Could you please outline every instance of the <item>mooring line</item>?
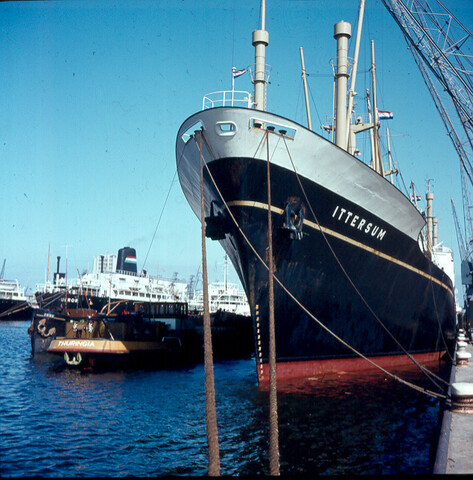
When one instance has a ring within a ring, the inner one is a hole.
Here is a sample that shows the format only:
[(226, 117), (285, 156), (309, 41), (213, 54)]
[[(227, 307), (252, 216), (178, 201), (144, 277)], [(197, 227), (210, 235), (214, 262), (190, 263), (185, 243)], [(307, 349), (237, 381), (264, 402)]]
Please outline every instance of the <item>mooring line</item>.
[[(273, 277), (280, 286), (293, 301), (311, 318), (322, 328), (331, 335), (338, 341), (358, 356), (366, 361), (390, 377), (403, 384), (417, 391), (438, 399), (448, 399), (447, 395), (437, 393), (418, 386), (401, 378), (386, 370), (364, 355), (346, 342), (327, 327), (300, 302), (284, 285), (274, 273)], [(269, 270), (267, 265), (258, 253), (243, 231), (230, 209), (215, 181), (213, 176), (204, 157), (201, 149), (200, 149), (205, 167), (219, 196), (230, 215), (235, 225), (247, 244), (264, 267)], [(204, 136), (201, 136), (208, 147), (208, 144)]]
[(411, 355), (395, 337), (389, 330), (367, 302), (363, 295), (356, 286), (333, 249), (321, 226), (309, 200), (301, 181), (297, 171), (285, 139), (284, 140), (285, 146), (295, 174), (301, 189), (313, 216), (318, 226), (327, 245), (340, 268), (347, 279), (359, 297), (376, 320), (413, 363), (440, 389), (442, 388), (429, 376), (431, 375), (448, 386), (449, 383), (439, 377), (416, 361)]
[[(267, 231), (269, 270), (268, 274), (269, 326), (269, 385), (270, 417), (270, 475), (280, 475), (279, 441), (278, 430), (277, 390), (276, 369), (276, 351), (274, 307), (274, 264), (273, 253), (272, 230), (272, 214), (269, 207), (267, 216), (268, 226), (268, 233)], [(268, 205), (271, 206), (271, 185), (270, 166), (269, 143), (269, 134), (266, 130), (267, 180), (267, 197)]]
[(437, 321), (441, 337), (444, 345), (446, 349), (447, 354), (450, 360), (453, 362), (453, 358), (450, 353), (441, 327), (440, 320), (439, 316), (436, 302), (433, 288), (433, 284), (431, 281), (430, 283), (432, 294), (432, 296), (434, 304), (434, 308)]
[[(215, 386), (213, 364), (213, 354), (211, 325), (209, 307), (207, 269), (205, 231), (205, 220), (201, 224), (201, 235), (203, 290), (203, 304), (204, 356), (205, 391), (206, 395), (206, 418), (208, 453), (208, 472), (209, 476), (220, 476), (220, 460), (216, 409)], [(203, 157), (201, 145), (202, 139), (202, 130), (200, 133), (200, 183), (201, 205), (201, 216), (205, 218), (204, 203), (203, 164)]]
[[(177, 173), (177, 167), (167, 193), (158, 221), (152, 238), (146, 255), (143, 263), (142, 270), (144, 270), (146, 263), (148, 257), (153, 243), (159, 226), (166, 206), (173, 186)], [(183, 152), (182, 152), (181, 157), (182, 159), (182, 156)]]

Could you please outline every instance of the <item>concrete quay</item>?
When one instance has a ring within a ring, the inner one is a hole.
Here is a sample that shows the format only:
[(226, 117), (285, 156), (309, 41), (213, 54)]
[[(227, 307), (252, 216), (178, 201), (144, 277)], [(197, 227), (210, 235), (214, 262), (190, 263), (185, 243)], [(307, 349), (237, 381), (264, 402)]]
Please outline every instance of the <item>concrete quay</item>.
[(473, 346), (469, 339), (464, 340), (458, 339), (457, 344), (454, 363), (451, 374), (449, 392), (452, 398), (451, 404), (444, 411), (433, 474), (473, 474)]

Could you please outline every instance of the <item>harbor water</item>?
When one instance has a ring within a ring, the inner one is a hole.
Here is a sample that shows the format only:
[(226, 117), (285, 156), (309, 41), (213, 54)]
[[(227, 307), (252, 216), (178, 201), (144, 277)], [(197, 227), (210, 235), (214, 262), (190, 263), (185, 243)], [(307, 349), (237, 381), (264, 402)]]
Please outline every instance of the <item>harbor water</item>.
[[(28, 333), (29, 320), (0, 322), (0, 352), (2, 368), (0, 374), (0, 474), (4, 477), (59, 477), (193, 475), (205, 475), (207, 471), (207, 446), (205, 424), (204, 368), (201, 364), (185, 368), (161, 370), (130, 370), (87, 372), (66, 369), (48, 359), (42, 361), (32, 359)], [(382, 375), (365, 373), (311, 379), (295, 382), (280, 382), (278, 398), (281, 474), (421, 474), (430, 472), (438, 433), (440, 403)], [(269, 474), (268, 443), (268, 391), (257, 385), (254, 359), (216, 362), (214, 367), (221, 469), (223, 475)], [(404, 377), (417, 384), (433, 388), (422, 373), (403, 372)]]

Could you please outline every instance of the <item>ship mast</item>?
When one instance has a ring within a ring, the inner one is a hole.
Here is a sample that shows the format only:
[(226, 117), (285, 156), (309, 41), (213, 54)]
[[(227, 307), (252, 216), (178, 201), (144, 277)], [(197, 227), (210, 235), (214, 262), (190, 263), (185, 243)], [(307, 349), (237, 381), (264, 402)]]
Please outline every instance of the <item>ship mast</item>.
[(308, 128), (309, 130), (313, 130), (312, 129), (309, 104), (308, 95), (305, 66), (303, 53), (303, 49), (301, 46), (300, 49), (301, 65), (302, 71), (302, 75), (304, 90), (305, 99), (307, 116)]
[[(348, 127), (346, 130), (346, 142), (345, 149), (348, 151), (350, 144), (351, 121), (353, 109), (353, 101), (355, 94), (355, 86), (358, 63), (358, 59), (360, 46), (362, 28), (364, 12), (365, 0), (361, 0), (360, 2), (356, 36), (354, 57), (350, 85), (350, 89), (348, 93), (348, 97), (347, 122)], [(354, 155), (356, 148), (353, 144), (350, 154)]]
[(428, 180), (428, 191), (426, 194), (426, 201), (427, 205), (426, 209), (427, 229), (426, 235), (427, 239), (427, 248), (430, 254), (432, 254), (433, 240), (433, 213), (432, 207), (434, 195), (430, 190), (430, 180)]
[(372, 80), (373, 106), (373, 112), (374, 134), (374, 165), (375, 171), (384, 176), (382, 161), (380, 154), (379, 136), (378, 127), (377, 95), (376, 94), (376, 81), (375, 72), (376, 68), (375, 64), (374, 43), (371, 39), (371, 58), (372, 62), (371, 66)]
[(265, 68), (265, 49), (269, 42), (269, 35), (265, 28), (265, 0), (261, 0), (261, 29), (253, 31), (252, 44), (255, 48), (255, 73), (253, 82), (254, 84), (255, 109), (266, 111), (266, 89)]
[(46, 292), (48, 292), (49, 274), (50, 256), (50, 242), (49, 240), (48, 255), (47, 269), (46, 284), (46, 289), (45, 287)]
[(335, 141), (336, 145), (342, 148), (346, 149), (347, 115), (347, 108), (346, 101), (348, 73), (348, 62), (347, 58), (348, 48), (348, 40), (351, 36), (351, 25), (347, 22), (342, 21), (334, 25), (334, 37), (337, 41), (337, 58), (336, 85), (337, 92), (336, 95), (336, 122)]
[(227, 292), (227, 270), (228, 266), (227, 259), (227, 255), (225, 255), (224, 272), (224, 290), (226, 294)]

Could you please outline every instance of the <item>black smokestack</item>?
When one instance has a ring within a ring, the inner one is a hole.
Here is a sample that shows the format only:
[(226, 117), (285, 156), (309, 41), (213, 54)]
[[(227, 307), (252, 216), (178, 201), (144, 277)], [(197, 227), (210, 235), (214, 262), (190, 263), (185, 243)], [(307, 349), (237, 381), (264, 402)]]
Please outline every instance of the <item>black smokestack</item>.
[(117, 265), (117, 271), (129, 272), (130, 273), (137, 274), (136, 249), (129, 247), (125, 247), (118, 250)]

